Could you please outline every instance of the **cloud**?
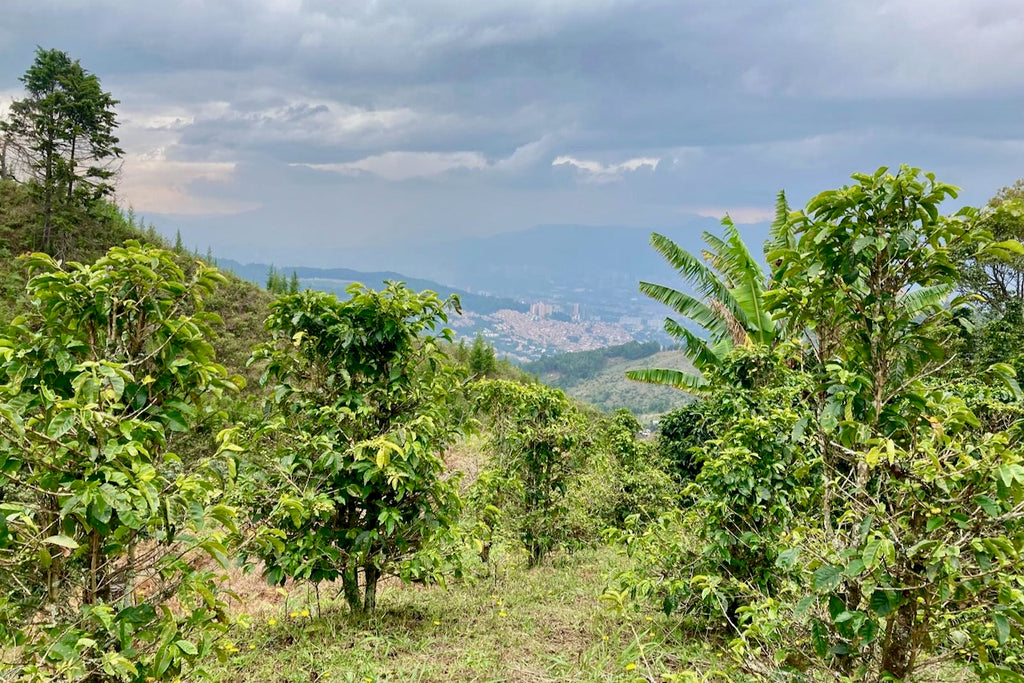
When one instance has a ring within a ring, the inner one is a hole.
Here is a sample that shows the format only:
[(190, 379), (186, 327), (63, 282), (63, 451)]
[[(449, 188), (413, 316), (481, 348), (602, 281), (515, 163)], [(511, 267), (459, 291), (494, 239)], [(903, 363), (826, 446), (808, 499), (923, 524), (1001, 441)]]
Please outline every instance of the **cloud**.
[(626, 173), (633, 172), (646, 167), (653, 171), (657, 169), (661, 158), (642, 157), (634, 158), (615, 164), (603, 164), (596, 161), (579, 159), (572, 156), (564, 155), (555, 158), (550, 165), (554, 167), (565, 165), (573, 167), (582, 173), (585, 180), (590, 182), (603, 183), (620, 180)]
[(745, 207), (740, 206), (727, 208), (717, 207), (689, 207), (681, 209), (681, 213), (693, 214), (709, 218), (722, 219), (727, 215), (737, 224), (751, 224), (767, 222), (773, 219), (775, 215), (775, 209), (769, 206), (759, 207), (755, 206)]
[(74, 4), (56, 0), (7, 0), (0, 25), (0, 103), (21, 92), (17, 78), (31, 62), (36, 44), (64, 49), (96, 73), (117, 99), (125, 159), (121, 193), (141, 210), (186, 213), (202, 241), (232, 246), (228, 233), (272, 251), (283, 244), (363, 243), (490, 233), (555, 222), (672, 225), (686, 211), (758, 221), (783, 187), (796, 205), (821, 190), (848, 182), (850, 172), (909, 162), (964, 187), (963, 202), (979, 203), (1019, 175), (1024, 105), (1024, 4), (1017, 0), (866, 0), (856, 3), (742, 0), (491, 0), (474, 4), (458, 0), (187, 0), (177, 5), (110, 0)]
[(292, 166), (302, 166), (315, 170), (351, 175), (369, 174), (391, 181), (396, 181), (437, 176), (450, 171), (460, 169), (480, 170), (489, 166), (486, 158), (476, 152), (464, 152), (442, 153), (394, 151), (378, 155), (370, 156), (353, 162), (312, 164), (293, 163)]
[(392, 151), (362, 158), (352, 162), (334, 163), (291, 163), (290, 166), (299, 167), (351, 176), (367, 174), (391, 181), (400, 181), (415, 178), (426, 178), (440, 176), (453, 171), (467, 170), (472, 171), (490, 171), (511, 174), (521, 174), (545, 162), (552, 142), (549, 135), (538, 140), (521, 145), (509, 155), (490, 162), (480, 151), (432, 152)]
[(254, 201), (233, 199), (211, 194), (219, 187), (229, 186), (234, 183), (237, 165), (230, 162), (185, 162), (169, 160), (160, 151), (151, 155), (127, 155), (123, 165), (121, 179), (117, 192), (119, 200), (141, 213), (184, 215), (228, 215), (257, 209), (261, 205)]

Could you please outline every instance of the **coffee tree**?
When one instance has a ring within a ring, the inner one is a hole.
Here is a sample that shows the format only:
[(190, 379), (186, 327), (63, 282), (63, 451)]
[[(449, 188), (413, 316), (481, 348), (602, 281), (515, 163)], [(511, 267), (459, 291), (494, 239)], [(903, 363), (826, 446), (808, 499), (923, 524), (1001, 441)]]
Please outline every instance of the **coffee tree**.
[(528, 552), (531, 566), (537, 564), (552, 549), (565, 539), (565, 517), (568, 511), (567, 492), (583, 462), (590, 443), (584, 418), (561, 391), (537, 384), (522, 384), (506, 380), (489, 380), (479, 385), (480, 406), (489, 419), (491, 462), (489, 467), (493, 474), (488, 477), (490, 503), (502, 511), (501, 524), (521, 542)]
[[(781, 565), (802, 565), (820, 610), (812, 617), (812, 642), (817, 655), (839, 670), (861, 676), (904, 679), (914, 674), (927, 655), (955, 644), (984, 663), (1021, 628), (1023, 569), (1017, 552), (1024, 540), (1021, 526), (1024, 474), (1020, 464), (1019, 429), (985, 434), (967, 404), (932, 380), (950, 360), (946, 350), (958, 323), (967, 319), (967, 299), (952, 297), (958, 281), (956, 257), (1020, 252), (1020, 244), (996, 241), (964, 210), (953, 216), (940, 215), (939, 205), (957, 190), (905, 166), (895, 173), (856, 174), (852, 185), (817, 195), (803, 211), (783, 213), (777, 222), (769, 261), (775, 264), (775, 287), (768, 296), (772, 311), (804, 331), (811, 350), (813, 382), (808, 395), (813, 414), (807, 423), (823, 463), (821, 515), (810, 515), (806, 541), (783, 555)], [(1012, 369), (996, 365), (991, 373), (1009, 382)]]
[(222, 434), (218, 453), (201, 459), (186, 470), (171, 449), (173, 435), (216, 417), (210, 402), (236, 387), (215, 360), (209, 337), (212, 316), (201, 311), (203, 300), (222, 279), (214, 270), (198, 264), (186, 275), (167, 252), (130, 243), (113, 249), (92, 265), (62, 264), (41, 253), (26, 257), (32, 311), (14, 321), (0, 344), (0, 628), (0, 666), (27, 680), (148, 680), (175, 677), (200, 659), (231, 648), (223, 637), (229, 621), (208, 559), (226, 563), (225, 534), (234, 528), (233, 511), (218, 502), (222, 491), (218, 455), (233, 448), (229, 431)]
[(452, 405), (460, 378), (438, 346), (441, 339), (450, 341), (451, 331), (437, 328), (447, 321), (447, 303), (431, 292), (417, 293), (393, 282), (379, 293), (354, 284), (347, 301), (313, 290), (284, 296), (273, 303), (266, 325), (274, 340), (257, 350), (253, 359), (267, 363), (264, 381), (269, 391), (263, 419), (252, 435), (251, 460), (245, 497), (250, 501), (254, 526), (260, 530), (257, 554), (271, 583), (282, 583), (287, 577), (314, 583), (341, 578), (345, 597), (354, 614), (375, 610), (377, 582), (382, 575), (397, 574), (405, 578), (429, 578), (436, 565), (422, 551), (426, 545), (453, 526), (460, 505), (455, 484), (444, 472), (442, 454), (460, 428)]

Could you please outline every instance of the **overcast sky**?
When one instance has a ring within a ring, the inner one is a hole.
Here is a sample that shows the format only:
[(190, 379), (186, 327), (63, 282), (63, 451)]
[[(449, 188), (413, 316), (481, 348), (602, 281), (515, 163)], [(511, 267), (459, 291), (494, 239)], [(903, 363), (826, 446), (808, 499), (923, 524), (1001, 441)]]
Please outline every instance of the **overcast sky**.
[(179, 224), (189, 241), (226, 255), (257, 256), (285, 246), (315, 249), (444, 239), (460, 235), (494, 233), (553, 223), (671, 226), (685, 221), (686, 214), (719, 215), (728, 210), (738, 222), (764, 220), (780, 188), (801, 205), (812, 193), (841, 185), (851, 172), (910, 162), (964, 188), (963, 201), (977, 204), (1024, 174), (1024, 3), (1020, 0), (676, 0), (671, 2), (599, 0), (182, 0), (171, 3), (124, 0), (0, 0), (0, 102), (16, 96), (36, 45), (65, 50), (100, 78), (119, 101), (120, 133), (127, 153), (118, 195), (171, 235)]

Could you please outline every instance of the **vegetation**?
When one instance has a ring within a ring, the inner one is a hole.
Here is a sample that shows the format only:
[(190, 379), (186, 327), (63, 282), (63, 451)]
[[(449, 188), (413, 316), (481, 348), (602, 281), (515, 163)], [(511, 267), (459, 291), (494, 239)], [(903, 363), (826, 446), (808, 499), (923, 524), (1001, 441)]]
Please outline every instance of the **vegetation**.
[(523, 366), (524, 371), (536, 375), (544, 383), (561, 389), (575, 399), (609, 412), (625, 408), (639, 416), (648, 424), (666, 411), (683, 406), (693, 400), (691, 396), (670, 387), (634, 382), (625, 378), (628, 371), (657, 366), (692, 373), (694, 368), (685, 355), (669, 350), (663, 351), (657, 342), (631, 342), (627, 344), (589, 351), (564, 353), (543, 358)]
[[(225, 437), (216, 452), (183, 470), (181, 458), (168, 449), (171, 434), (221, 416), (211, 412), (217, 394), (234, 389), (207, 339), (210, 316), (202, 312), (202, 300), (220, 280), (213, 270), (202, 268), (188, 278), (166, 252), (129, 242), (91, 265), (59, 264), (42, 253), (29, 258), (31, 312), (10, 325), (6, 339), (0, 339), (0, 470), (4, 475), (0, 513), (0, 629), (5, 641), (19, 645), (18, 662), (23, 679), (39, 680), (119, 677), (174, 676), (187, 662), (200, 660), (214, 651), (229, 622), (213, 574), (195, 567), (198, 555), (205, 554), (227, 563), (224, 534), (233, 527), (233, 510), (218, 503), (220, 480), (214, 461), (231, 445)], [(162, 608), (173, 596), (179, 608), (174, 613)]]
[[(1021, 253), (1020, 243), (999, 241), (985, 228), (989, 216), (968, 209), (943, 217), (938, 205), (957, 190), (906, 166), (895, 173), (856, 174), (853, 185), (820, 194), (795, 213), (781, 201), (767, 257), (773, 268), (771, 286), (763, 292), (769, 315), (794, 333), (790, 339), (735, 349), (706, 376), (710, 423), (683, 435), (689, 440), (705, 431), (713, 437), (687, 447), (701, 468), (687, 491), (694, 506), (626, 539), (633, 555), (646, 558), (639, 570), (620, 577), (624, 589), (658, 598), (666, 611), (683, 610), (708, 626), (719, 623), (750, 671), (782, 668), (796, 675), (908, 680), (950, 659), (970, 665), (985, 676), (1012, 677), (1021, 673), (1014, 643), (1021, 626), (1022, 537), (1018, 391), (1011, 366), (997, 363), (984, 371), (989, 380), (1009, 387), (1008, 393), (973, 385), (973, 378), (949, 375), (957, 327), (969, 323), (970, 296), (952, 297), (960, 280), (957, 257), (980, 263)], [(682, 526), (699, 531), (692, 541), (676, 534)]]
[[(1022, 394), (1016, 379), (1024, 345), (1020, 184), (1001, 191), (986, 209), (941, 213), (958, 190), (910, 167), (859, 175), (793, 211), (781, 195), (763, 270), (729, 222), (698, 257), (655, 234), (652, 242), (694, 292), (646, 283), (640, 289), (681, 315), (666, 326), (684, 345), (679, 368), (635, 369), (631, 377), (701, 395), (662, 417), (657, 440), (646, 440), (634, 414), (602, 414), (502, 363), (484, 338), (456, 345), (445, 323), (457, 302), (391, 282), (378, 292), (355, 284), (342, 297), (306, 289), (272, 270), (266, 293), (222, 275), (177, 240), (173, 249), (104, 199), (101, 138), (116, 146), (112, 102), (93, 77), (62, 53), (42, 50), (25, 80), (29, 95), (5, 122), (0, 216), (0, 448), (0, 680), (175, 680), (187, 678), (314, 680), (342, 668), (354, 679), (559, 678), (626, 680), (1021, 680), (1024, 676), (1024, 467)], [(629, 345), (535, 364), (579, 389), (596, 372), (649, 361), (653, 347)], [(25, 143), (31, 130), (53, 133), (50, 148)], [(60, 109), (80, 95), (96, 109)], [(39, 245), (74, 259), (30, 252)]]
[(378, 579), (389, 572), (420, 578), (428, 569), (418, 563), (404, 564), (426, 543), (452, 526), (460, 505), (453, 482), (444, 478), (440, 453), (460, 430), (450, 406), (459, 379), (432, 336), (423, 335), (446, 321), (446, 304), (431, 293), (416, 295), (396, 284), (379, 293), (352, 286), (350, 300), (341, 303), (332, 295), (312, 291), (281, 297), (272, 304), (267, 326), (274, 339), (257, 350), (254, 358), (268, 363), (264, 381), (270, 389), (262, 418), (253, 435), (253, 451), (267, 455), (258, 459), (243, 488), (255, 525), (270, 525), (271, 540), (258, 553), (269, 581), (275, 585), (289, 578), (317, 583), (341, 578), (348, 606), (355, 612), (374, 612)]
[(699, 394), (706, 386), (703, 374), (720, 367), (732, 349), (736, 347), (772, 344), (777, 334), (777, 325), (767, 308), (763, 297), (767, 282), (762, 267), (752, 256), (731, 220), (727, 216), (723, 221), (725, 240), (706, 232), (702, 235), (708, 247), (703, 260), (687, 252), (667, 238), (656, 233), (652, 234), (651, 244), (695, 291), (696, 296), (662, 285), (641, 281), (640, 290), (646, 295), (669, 306), (687, 320), (705, 331), (709, 337), (705, 339), (672, 318), (666, 318), (665, 331), (681, 342), (685, 354), (701, 375), (669, 368), (653, 368), (628, 371), (627, 376), (633, 380), (670, 386)]
[(12, 103), (8, 117), (0, 123), (0, 179), (24, 176), (33, 180), (29, 187), (40, 199), (42, 223), (38, 235), (38, 249), (64, 256), (67, 249), (65, 240), (78, 214), (91, 208), (96, 201), (112, 191), (110, 181), (116, 170), (114, 163), (123, 153), (114, 134), (116, 128), (115, 99), (101, 89), (99, 79), (62, 51), (38, 48), (34, 63), (19, 80), (25, 85), (26, 96)]
[(608, 361), (614, 359), (635, 360), (647, 357), (661, 351), (661, 346), (656, 342), (643, 343), (634, 341), (626, 344), (602, 348), (589, 351), (573, 352), (550, 356), (525, 364), (524, 371), (540, 375), (556, 375), (561, 382), (568, 386), (572, 386), (592, 376), (607, 366)]

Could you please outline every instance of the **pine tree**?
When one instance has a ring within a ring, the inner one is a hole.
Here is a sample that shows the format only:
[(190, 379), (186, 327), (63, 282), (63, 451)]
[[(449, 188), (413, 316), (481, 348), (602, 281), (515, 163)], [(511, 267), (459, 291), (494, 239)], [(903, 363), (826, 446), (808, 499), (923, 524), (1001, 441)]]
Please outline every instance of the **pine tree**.
[(494, 348), (484, 340), (482, 334), (478, 333), (470, 352), (469, 363), (470, 371), (475, 375), (479, 377), (486, 377), (494, 374), (496, 367), (496, 360)]
[(19, 80), (25, 85), (26, 97), (12, 103), (7, 120), (0, 122), (3, 152), (3, 175), (12, 174), (14, 167), (23, 169), (40, 199), (43, 210), (40, 248), (51, 253), (57, 241), (55, 231), (68, 221), (68, 213), (112, 192), (112, 180), (117, 171), (117, 161), (123, 154), (115, 134), (117, 123), (114, 108), (118, 101), (101, 89), (99, 79), (62, 51), (38, 48), (34, 63)]

